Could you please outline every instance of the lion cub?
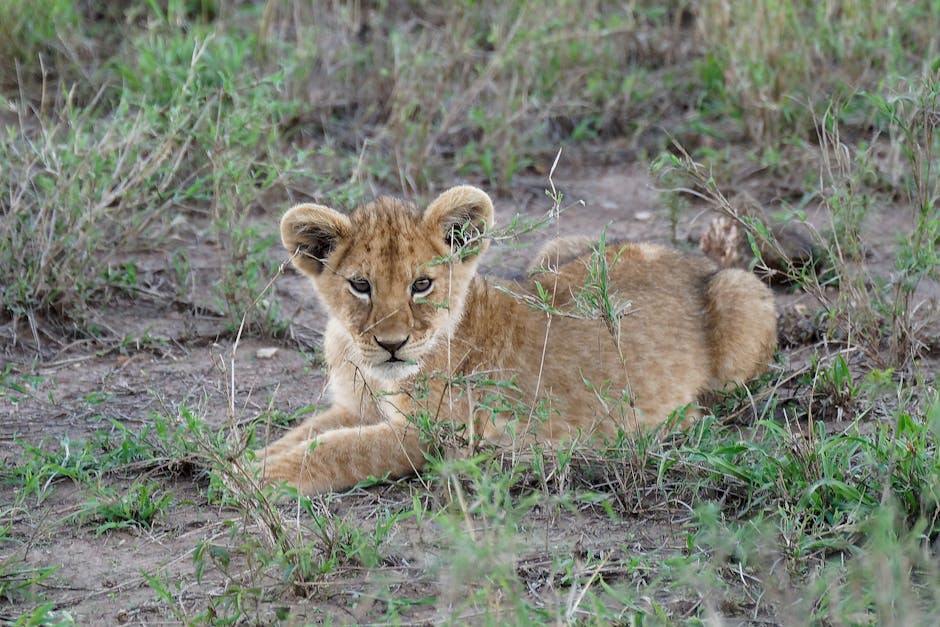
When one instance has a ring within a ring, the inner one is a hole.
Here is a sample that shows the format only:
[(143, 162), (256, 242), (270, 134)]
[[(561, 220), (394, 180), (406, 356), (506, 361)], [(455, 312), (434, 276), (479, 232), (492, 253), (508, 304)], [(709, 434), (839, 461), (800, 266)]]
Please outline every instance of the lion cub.
[[(463, 426), (466, 439), (554, 443), (575, 438), (612, 438), (663, 422), (671, 413), (694, 403), (701, 393), (755, 377), (766, 369), (776, 347), (776, 315), (771, 291), (750, 273), (736, 269), (719, 270), (708, 260), (651, 244), (624, 244), (588, 247), (576, 238), (549, 243), (532, 264), (531, 278), (513, 283), (476, 275), (475, 269), (488, 244), (486, 230), (493, 224), (493, 205), (486, 192), (463, 185), (443, 193), (422, 213), (394, 199), (380, 198), (346, 216), (322, 205), (304, 204), (291, 208), (281, 220), (282, 239), (297, 268), (310, 277), (329, 314), (324, 341), (333, 404), (257, 453), (265, 482), (284, 481), (306, 494), (347, 488), (371, 476), (401, 476), (417, 472), (425, 463), (424, 445), (416, 421), (447, 421)], [(609, 304), (601, 310), (591, 309), (597, 301)]]

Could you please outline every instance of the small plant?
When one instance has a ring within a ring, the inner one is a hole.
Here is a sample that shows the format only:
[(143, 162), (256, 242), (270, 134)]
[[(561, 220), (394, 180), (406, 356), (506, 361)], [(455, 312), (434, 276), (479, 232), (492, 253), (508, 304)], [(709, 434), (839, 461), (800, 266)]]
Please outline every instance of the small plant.
[(229, 257), (225, 262), (221, 280), (217, 286), (220, 308), (227, 313), (229, 330), (235, 334), (245, 318), (249, 320), (246, 331), (251, 334), (259, 332), (274, 336), (282, 334), (286, 324), (281, 320), (277, 302), (266, 294), (266, 287), (278, 273), (278, 264), (269, 257), (268, 249), (275, 241), (274, 237), (260, 238), (252, 227), (231, 230), (231, 240), (226, 246)]
[(94, 474), (94, 456), (95, 444), (88, 442), (73, 442), (65, 437), (60, 443), (60, 449), (50, 451), (27, 444), (23, 445), (25, 461), (14, 469), (13, 474), (17, 482), (22, 485), (21, 498), (27, 498), (35, 494), (37, 502), (42, 502), (50, 492), (52, 484), (56, 481), (65, 478), (78, 482), (90, 482)]
[(47, 602), (39, 605), (27, 614), (25, 614), (11, 624), (17, 627), (71, 627), (77, 624), (69, 612), (65, 611), (56, 611), (54, 602)]
[[(13, 555), (0, 558), (0, 598), (10, 602), (21, 596), (33, 599), (33, 593), (35, 586), (50, 576), (58, 570), (58, 566), (34, 567), (21, 564), (21, 559)], [(12, 543), (12, 539), (9, 536), (11, 526), (0, 526), (0, 546)]]
[(456, 605), (455, 619), (465, 612), (481, 611), (498, 614), (495, 602), (506, 603), (521, 611), (526, 602), (522, 594), (523, 588), (514, 569), (512, 556), (519, 553), (517, 532), (527, 512), (537, 505), (539, 494), (531, 494), (519, 501), (513, 498), (510, 491), (517, 480), (516, 470), (503, 473), (500, 464), (482, 459), (468, 459), (444, 463), (438, 470), (447, 488), (451, 507), (451, 515), (441, 520), (447, 527), (452, 548), (441, 568), (445, 581), (443, 602)]
[(814, 397), (818, 397), (824, 405), (838, 409), (840, 413), (851, 411), (861, 392), (861, 385), (855, 382), (851, 371), (843, 355), (839, 354), (833, 359), (828, 367), (816, 367), (816, 378), (813, 383), (814, 391)]
[(33, 397), (45, 380), (44, 377), (28, 373), (21, 374), (14, 371), (14, 364), (10, 363), (5, 366), (4, 370), (0, 375), (0, 398), (6, 398), (12, 403), (16, 404), (28, 398)]
[(157, 516), (167, 509), (172, 499), (172, 495), (161, 490), (160, 485), (152, 481), (134, 482), (126, 492), (120, 493), (114, 489), (103, 486), (95, 490), (84, 507), (72, 517), (73, 521), (82, 525), (90, 524), (94, 526), (96, 535), (118, 529), (123, 529), (131, 527), (148, 528), (152, 527)]
[(625, 248), (621, 248), (609, 262), (607, 258), (606, 227), (601, 235), (598, 243), (587, 262), (588, 276), (585, 284), (575, 295), (576, 308), (585, 318), (602, 319), (618, 348), (621, 344), (620, 321), (622, 317), (629, 314), (630, 303), (618, 301), (615, 293), (610, 290), (609, 281), (610, 265), (616, 265)]

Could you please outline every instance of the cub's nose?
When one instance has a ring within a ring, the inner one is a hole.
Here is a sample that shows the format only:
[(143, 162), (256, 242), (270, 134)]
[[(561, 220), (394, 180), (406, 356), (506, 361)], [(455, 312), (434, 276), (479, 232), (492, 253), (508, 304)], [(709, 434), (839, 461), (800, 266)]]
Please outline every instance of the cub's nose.
[(397, 350), (398, 350), (406, 344), (410, 337), (411, 336), (406, 336), (405, 338), (399, 341), (386, 341), (380, 340), (376, 337), (374, 337), (377, 344), (391, 355), (394, 356)]

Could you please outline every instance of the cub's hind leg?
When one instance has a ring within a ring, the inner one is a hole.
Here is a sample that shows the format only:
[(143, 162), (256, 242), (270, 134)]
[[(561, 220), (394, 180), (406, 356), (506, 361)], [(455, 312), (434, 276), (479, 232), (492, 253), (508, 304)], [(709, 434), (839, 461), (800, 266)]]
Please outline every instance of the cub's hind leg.
[(706, 320), (711, 358), (712, 389), (720, 389), (730, 383), (740, 384), (763, 373), (771, 362), (776, 346), (776, 311), (771, 290), (750, 272), (738, 269), (725, 269), (717, 272), (710, 278), (705, 290)]

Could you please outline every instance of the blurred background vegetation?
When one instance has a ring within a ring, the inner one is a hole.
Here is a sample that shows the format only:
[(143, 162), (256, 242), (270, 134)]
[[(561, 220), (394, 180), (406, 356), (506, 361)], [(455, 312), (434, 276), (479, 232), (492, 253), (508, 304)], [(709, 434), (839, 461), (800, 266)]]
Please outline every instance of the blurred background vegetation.
[[(543, 173), (560, 145), (587, 163), (651, 159), (677, 141), (721, 175), (760, 167), (792, 187), (782, 193), (795, 198), (819, 187), (816, 160), (806, 157), (818, 147), (820, 121), (840, 130), (860, 152), (882, 137), (897, 167), (874, 172), (873, 190), (902, 193), (910, 176), (892, 107), (936, 97), (938, 3), (926, 0), (904, 3), (861, 0), (726, 2), (486, 2), (223, 2), (200, 0), (95, 3), (78, 0), (10, 0), (0, 5), (0, 151), (3, 222), (0, 243), (0, 280), (4, 314), (72, 321), (73, 332), (89, 332), (85, 308), (131, 280), (115, 260), (136, 247), (161, 245), (187, 215), (210, 219), (233, 263), (250, 264), (260, 236), (245, 222), (251, 212), (283, 206), (282, 199), (316, 197), (347, 205), (378, 189), (412, 196), (429, 194), (459, 179), (505, 190), (520, 172)], [(221, 301), (243, 310), (237, 276), (222, 280)]]

